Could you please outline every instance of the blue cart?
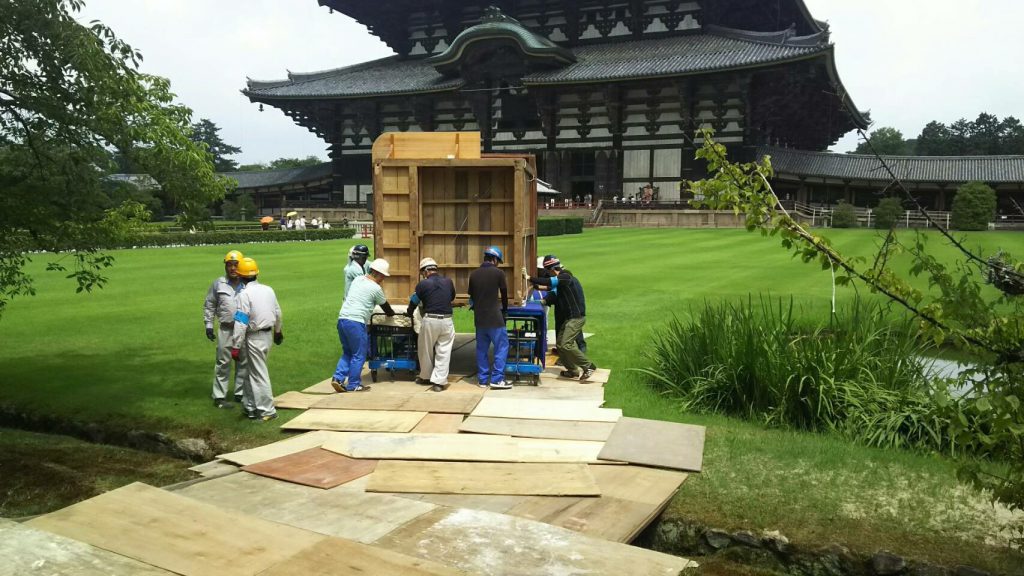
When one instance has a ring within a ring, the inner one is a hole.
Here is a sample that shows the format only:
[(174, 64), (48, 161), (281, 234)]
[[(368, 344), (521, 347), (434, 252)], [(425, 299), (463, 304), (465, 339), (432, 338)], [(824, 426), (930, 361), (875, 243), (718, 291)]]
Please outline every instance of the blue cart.
[[(392, 380), (396, 371), (401, 370), (409, 371), (414, 376), (418, 371), (418, 354), (417, 337), (412, 324), (412, 320), (402, 315), (398, 315), (389, 318), (386, 314), (374, 313), (371, 317), (369, 328), (369, 340), (368, 363), (371, 373), (372, 382), (377, 382), (380, 368), (387, 370)], [(404, 325), (407, 319), (408, 325)]]
[(509, 345), (509, 349), (506, 361), (505, 372), (506, 379), (514, 384), (525, 385), (538, 385), (545, 366), (545, 353), (547, 346), (546, 310), (539, 302), (528, 302), (525, 306), (509, 307), (506, 322)]

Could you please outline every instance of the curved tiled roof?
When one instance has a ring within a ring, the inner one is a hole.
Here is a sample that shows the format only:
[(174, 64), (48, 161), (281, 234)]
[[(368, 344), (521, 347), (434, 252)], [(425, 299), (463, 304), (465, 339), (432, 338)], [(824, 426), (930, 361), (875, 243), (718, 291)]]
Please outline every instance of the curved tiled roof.
[[(739, 37), (736, 32), (723, 29), (702, 34), (580, 46), (575, 48), (576, 62), (556, 70), (535, 72), (522, 78), (525, 85), (567, 84), (616, 80), (679, 76), (787, 62), (831, 53), (831, 45), (826, 43), (810, 44), (799, 42), (775, 43), (752, 37)], [(411, 94), (456, 89), (463, 84), (458, 78), (447, 78), (438, 72), (426, 58), (402, 59), (394, 56), (353, 66), (309, 74), (289, 74), (289, 79), (269, 82), (250, 81), (243, 93), (256, 100), (291, 99), (333, 97), (340, 98), (385, 95)]]
[(237, 190), (282, 186), (326, 179), (332, 176), (332, 167), (330, 161), (313, 166), (267, 171), (254, 171), (221, 173), (221, 175), (238, 181)]
[[(959, 183), (978, 181), (993, 183), (1024, 183), (1024, 156), (971, 156), (951, 157), (929, 156), (882, 156), (885, 161), (900, 179), (906, 182)], [(770, 155), (775, 173), (809, 177), (820, 177), (847, 180), (863, 180), (886, 181), (891, 178), (880, 161), (874, 156), (803, 151), (776, 147), (760, 147), (757, 156)]]

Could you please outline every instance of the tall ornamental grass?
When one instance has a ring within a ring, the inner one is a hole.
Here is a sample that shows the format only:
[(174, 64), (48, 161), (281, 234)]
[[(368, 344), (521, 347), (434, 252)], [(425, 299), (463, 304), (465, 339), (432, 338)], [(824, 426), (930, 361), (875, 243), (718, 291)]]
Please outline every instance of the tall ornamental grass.
[(919, 448), (951, 452), (957, 448), (948, 433), (948, 417), (938, 409), (938, 396), (949, 403), (946, 381), (929, 382), (928, 347), (917, 338), (917, 330), (910, 319), (894, 321), (884, 306), (857, 300), (830, 319), (814, 323), (799, 320), (793, 302), (762, 297), (737, 304), (708, 302), (688, 320), (673, 319), (654, 336), (652, 348), (647, 353), (650, 368), (641, 369), (653, 386), (681, 400), (684, 410), (721, 413), (765, 422), (770, 425), (825, 432), (837, 432), (872, 446)]

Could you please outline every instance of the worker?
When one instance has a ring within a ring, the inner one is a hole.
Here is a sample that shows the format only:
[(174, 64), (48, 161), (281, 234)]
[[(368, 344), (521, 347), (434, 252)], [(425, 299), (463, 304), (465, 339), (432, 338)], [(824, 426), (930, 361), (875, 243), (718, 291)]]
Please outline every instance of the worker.
[(408, 305), (406, 316), (412, 317), (418, 305), (422, 306), (422, 322), (418, 337), (418, 350), (420, 369), (416, 382), (423, 385), (430, 385), (433, 392), (442, 392), (448, 388), (448, 374), (455, 332), (452, 316), (452, 307), (456, 294), (454, 282), (439, 273), (438, 266), (434, 259), (427, 257), (420, 260), (419, 269), (422, 279), (417, 285)]
[[(543, 256), (541, 274), (536, 277), (530, 276), (525, 268), (522, 269), (523, 278), (528, 282), (536, 286), (549, 288), (549, 292), (557, 292), (558, 286), (558, 277), (556, 269), (562, 269), (561, 261), (554, 255), (549, 255)], [(558, 335), (562, 330), (567, 319), (564, 314), (556, 306), (555, 315), (555, 323), (556, 343), (558, 340)], [(585, 354), (587, 350), (586, 342), (582, 332), (575, 339), (578, 348)], [(556, 352), (558, 351), (556, 344)]]
[(244, 286), (236, 270), (244, 255), (240, 251), (232, 250), (223, 259), (225, 274), (213, 281), (206, 295), (204, 306), (204, 321), (206, 337), (217, 345), (212, 397), (214, 407), (222, 409), (231, 408), (232, 404), (227, 401), (228, 386), (233, 364), (235, 368), (233, 392), (236, 403), (242, 403), (244, 395), (244, 383), (247, 377), (248, 364), (245, 356), (233, 361), (230, 351), (230, 342), (234, 326), (234, 316), (236, 309), (236, 298)]
[(343, 351), (331, 381), (332, 388), (338, 392), (370, 391), (371, 386), (361, 384), (362, 371), (367, 355), (369, 346), (368, 329), (371, 316), (376, 306), (380, 306), (388, 316), (393, 316), (394, 312), (387, 300), (381, 285), (384, 279), (389, 276), (389, 264), (386, 260), (377, 258), (371, 263), (367, 274), (354, 279), (340, 310), (337, 324), (337, 328)]
[(544, 302), (555, 306), (556, 326), (559, 318), (564, 319), (560, 331), (556, 331), (556, 339), (560, 358), (565, 368), (559, 375), (567, 378), (579, 377), (582, 382), (588, 380), (597, 368), (577, 345), (577, 338), (581, 334), (586, 321), (586, 311), (584, 291), (578, 279), (558, 263), (552, 265), (551, 269), (557, 276), (557, 291), (552, 290), (545, 297)]
[(349, 262), (344, 269), (345, 280), (344, 297), (348, 296), (352, 282), (358, 277), (366, 274), (370, 271), (367, 262), (369, 255), (369, 247), (363, 244), (357, 244), (350, 249), (348, 254), (349, 258)]
[(284, 340), (282, 328), (283, 317), (275, 292), (271, 287), (258, 282), (259, 269), (254, 259), (246, 257), (238, 264), (238, 273), (245, 287), (238, 298), (231, 352), (233, 358), (248, 356), (249, 370), (246, 386), (244, 410), (246, 416), (251, 419), (266, 422), (277, 418), (267, 360), (272, 343), (279, 346)]
[[(476, 336), (476, 354), (479, 386), (483, 388), (508, 389), (512, 386), (504, 380), (504, 372), (509, 346), (505, 322), (508, 306), (507, 284), (505, 274), (498, 267), (503, 261), (503, 253), (496, 245), (484, 249), (484, 260), (481, 266), (470, 274), (468, 289), (471, 307), (474, 311), (474, 320)], [(493, 367), (491, 367), (488, 356), (492, 343), (494, 348), (493, 355)]]

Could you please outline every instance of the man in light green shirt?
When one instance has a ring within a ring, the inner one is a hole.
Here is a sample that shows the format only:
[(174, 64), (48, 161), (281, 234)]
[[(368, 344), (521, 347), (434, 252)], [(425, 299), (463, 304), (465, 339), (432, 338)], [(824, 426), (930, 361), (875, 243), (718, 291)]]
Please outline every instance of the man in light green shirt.
[(389, 263), (382, 259), (377, 259), (372, 262), (366, 275), (356, 277), (353, 281), (339, 313), (337, 328), (343, 351), (331, 381), (332, 387), (338, 392), (349, 392), (370, 390), (370, 386), (362, 386), (361, 375), (368, 351), (369, 343), (367, 328), (374, 308), (379, 305), (387, 315), (391, 316), (395, 313), (388, 303), (381, 285), (384, 279), (389, 276)]
[(370, 269), (367, 263), (369, 253), (369, 249), (366, 245), (358, 244), (349, 249), (349, 262), (344, 269), (345, 283), (344, 298), (348, 296), (352, 283), (356, 278), (369, 273)]

